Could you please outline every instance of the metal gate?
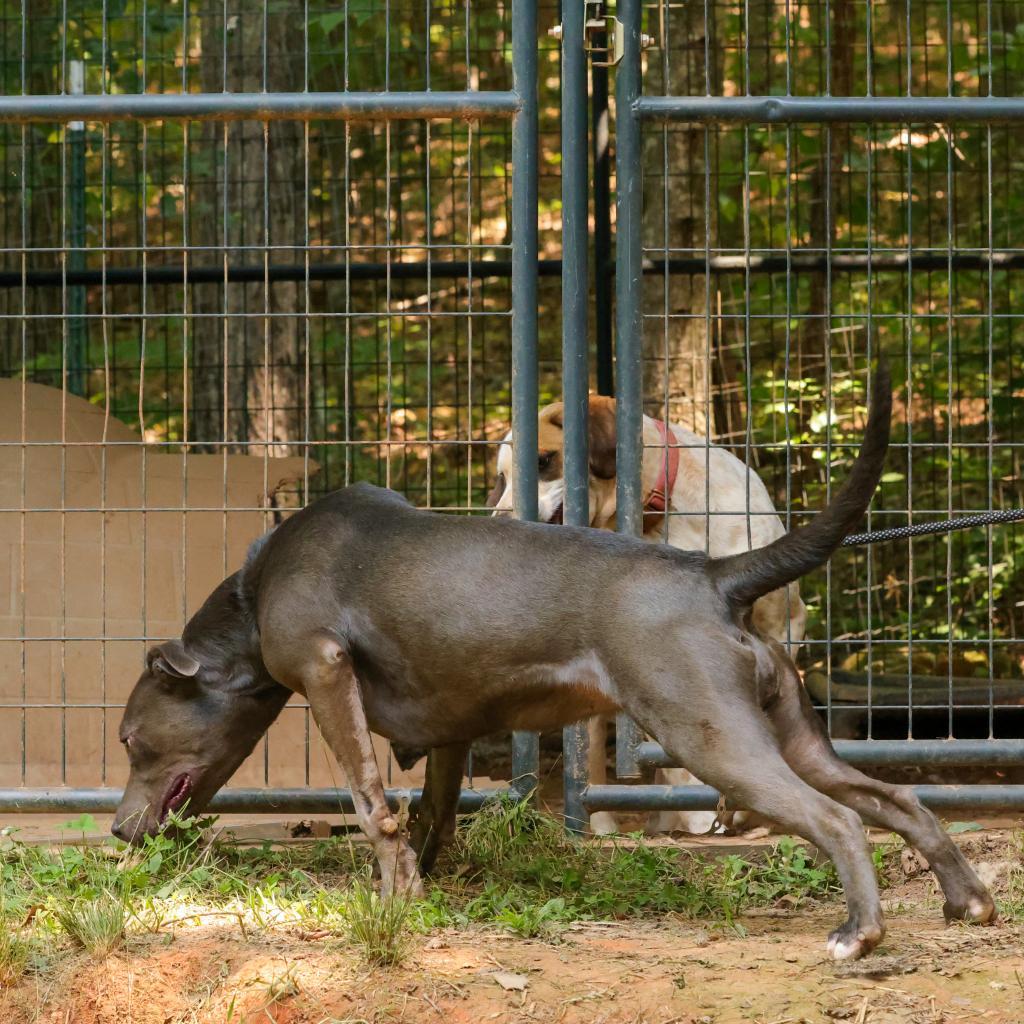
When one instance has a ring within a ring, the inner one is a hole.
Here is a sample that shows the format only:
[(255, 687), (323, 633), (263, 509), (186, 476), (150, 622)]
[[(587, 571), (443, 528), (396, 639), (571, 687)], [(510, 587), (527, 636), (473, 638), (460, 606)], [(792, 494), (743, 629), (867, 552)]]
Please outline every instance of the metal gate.
[[(990, 63), (978, 75), (978, 95), (959, 95), (952, 4), (939, 11), (907, 3), (883, 10), (844, 2), (778, 10), (772, 4), (686, 5), (619, 0), (610, 20), (596, 3), (563, 3), (563, 124), (580, 125), (583, 34), (607, 31), (616, 68), (615, 162), (617, 193), (615, 319), (618, 529), (643, 535), (642, 422), (645, 398), (666, 421), (689, 397), (672, 375), (673, 344), (695, 322), (704, 341), (691, 373), (704, 435), (715, 434), (710, 382), (726, 331), (734, 337), (742, 421), (726, 440), (750, 467), (782, 465), (785, 522), (795, 525), (793, 477), (803, 445), (792, 435), (790, 409), (803, 400), (798, 331), (818, 335), (823, 414), (824, 505), (833, 458), (852, 447), (835, 422), (846, 417), (833, 389), (861, 386), (881, 336), (908, 404), (914, 401), (921, 324), (935, 350), (948, 406), (942, 430), (922, 441), (909, 413), (895, 429), (883, 499), (869, 516), (869, 530), (996, 508), (1022, 503), (1016, 478), (1004, 488), (994, 478), (1013, 456), (1014, 436), (996, 436), (993, 412), (1008, 393), (993, 377), (1009, 357), (994, 340), (994, 324), (1013, 309), (1000, 309), (996, 288), (1012, 302), (1013, 286), (995, 278), (1021, 261), (993, 203), (993, 155), (1024, 115), (1020, 97), (995, 95), (994, 46), (1007, 38), (992, 7), (974, 24), (976, 52)], [(998, 543), (989, 525), (977, 573), (987, 605), (972, 629), (958, 629), (957, 585), (963, 556), (949, 536), (923, 551), (909, 537), (895, 557), (885, 548), (833, 559), (825, 575), (819, 634), (804, 638), (808, 685), (835, 735), (854, 715), (865, 738), (835, 741), (841, 756), (858, 765), (961, 770), (958, 782), (980, 768), (1024, 782), (1020, 708), (1024, 688), (1013, 656), (1009, 680), (997, 678), (997, 650), (1016, 650), (1015, 628), (994, 597)], [(705, 786), (587, 785), (586, 733), (576, 726), (566, 731), (566, 817), (578, 829), (598, 810), (714, 809), (719, 795)], [(567, 450), (575, 457), (575, 475), (567, 471), (566, 521), (587, 523), (586, 412), (585, 313), (570, 314), (567, 287), (564, 345)], [(984, 423), (971, 434), (954, 421), (961, 321), (968, 321), (955, 287), (955, 274), (974, 270), (985, 276), (972, 317), (985, 339), (973, 402)], [(955, 133), (963, 124), (980, 136), (982, 233), (963, 245), (953, 198), (965, 156)], [(957, 785), (919, 785), (921, 800), (935, 808), (1024, 808), (1024, 785)], [(585, 239), (568, 204), (585, 189), (586, 163), (565, 165), (565, 278), (584, 281)], [(671, 763), (662, 749), (619, 720), (615, 762), (620, 780)], [(946, 94), (916, 96), (915, 40), (927, 37), (933, 18), (944, 37), (938, 71)], [(840, 246), (835, 236), (836, 182), (841, 175), (866, 206), (866, 232)], [(862, 672), (839, 671), (834, 630), (842, 600), (855, 601), (862, 616), (851, 637), (864, 652)], [(905, 237), (894, 247), (877, 226), (879, 178), (889, 191), (904, 190)], [(914, 173), (927, 177), (945, 215), (944, 232), (936, 242), (916, 222)], [(913, 460), (928, 462), (929, 446), (945, 452), (943, 502), (920, 502)], [(772, 437), (755, 436), (755, 390), (770, 391), (786, 422)], [(807, 32), (817, 33), (820, 95), (800, 95), (799, 50), (808, 51)], [(905, 52), (899, 93), (876, 73), (872, 56), (889, 45)], [(986, 478), (972, 488), (954, 487), (954, 459), (976, 448)], [(766, 389), (752, 348), (775, 328), (783, 338)], [(898, 630), (890, 633), (875, 594), (886, 586), (906, 592)], [(939, 309), (919, 311), (914, 282), (937, 272), (944, 286)], [(816, 126), (821, 156), (810, 176), (800, 158), (800, 125)], [(779, 195), (778, 225), (751, 225), (757, 195)], [(738, 71), (727, 96), (712, 70), (720, 50), (733, 50)], [(924, 575), (937, 564), (945, 597), (916, 611)], [(900, 281), (904, 300), (895, 310), (878, 298), (886, 279)], [(915, 149), (937, 145), (942, 170), (919, 169)], [(727, 149), (736, 164), (732, 182), (713, 175), (713, 162)], [(689, 276), (688, 308), (672, 308), (675, 275)], [(673, 202), (693, 207), (688, 239), (670, 214)], [(722, 312), (722, 276), (740, 279), (730, 311)], [(646, 66), (658, 96), (645, 91), (641, 73), (644, 50), (652, 46)], [(797, 208), (809, 182), (824, 194), (810, 196), (811, 214)], [(847, 278), (841, 312), (833, 307), (840, 276)], [(736, 225), (732, 243), (722, 239), (727, 212)], [(683, 150), (692, 162), (674, 169), (669, 158)], [(894, 167), (877, 155), (896, 150), (903, 165)], [(660, 290), (658, 306), (648, 305), (652, 277)], [(649, 384), (650, 364), (661, 362), (661, 378)], [(858, 274), (859, 299), (851, 299), (849, 277)], [(760, 79), (752, 71), (752, 54), (762, 54)], [(687, 133), (685, 146), (672, 145), (672, 132)], [(965, 680), (956, 665), (981, 666)], [(810, 246), (793, 243), (800, 232), (811, 234)], [(847, 597), (834, 593), (833, 579), (843, 581)], [(662, 336), (651, 357), (651, 330)], [(834, 365), (842, 349), (846, 373)], [(783, 69), (770, 81), (773, 60)], [(924, 676), (917, 662), (935, 666)]]
[[(348, 0), (343, 4), (206, 2), (168, 10), (142, 1), (76, 0), (12, 9), (0, 27), (0, 145), (6, 180), (0, 185), (0, 340), (3, 473), (0, 734), (0, 811), (114, 810), (125, 768), (116, 741), (117, 721), (146, 646), (177, 633), (211, 586), (238, 562), (239, 546), (324, 490), (364, 478), (403, 490), (418, 504), (466, 513), (483, 506), (500, 419), (513, 424), (520, 515), (536, 517), (539, 273), (552, 270), (538, 261), (538, 18), (534, 0), (482, 5), (428, 1), (398, 9), (385, 0)], [(294, 700), (214, 810), (325, 813), (351, 809), (351, 795), (324, 773), (306, 703)], [(511, 776), (525, 793), (536, 778), (536, 736), (514, 739)], [(388, 754), (389, 799), (418, 799), (417, 789), (394, 783)], [(462, 808), (478, 807), (487, 790), (474, 785), (472, 769)]]

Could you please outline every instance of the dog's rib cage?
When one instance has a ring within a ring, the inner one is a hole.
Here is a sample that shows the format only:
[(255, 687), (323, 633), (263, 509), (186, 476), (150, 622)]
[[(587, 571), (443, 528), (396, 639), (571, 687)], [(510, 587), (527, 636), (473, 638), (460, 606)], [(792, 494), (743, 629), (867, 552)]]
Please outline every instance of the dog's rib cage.
[[(560, 43), (547, 32), (561, 17), (556, 2), (217, 0), (171, 8), (141, 0), (75, 0), (39, 8), (11, 0), (0, 18), (2, 184), (0, 188), (0, 566), (8, 596), (0, 605), (0, 805), (40, 809), (110, 807), (126, 766), (114, 740), (121, 707), (150, 644), (171, 638), (257, 534), (326, 491), (360, 479), (395, 488), (421, 508), (485, 515), (498, 444), (515, 421), (524, 469), (538, 406), (562, 397)], [(1013, 3), (907, 0), (891, 5), (843, 1), (580, 4), (572, 0), (563, 16), (638, 18), (649, 47), (627, 32), (625, 61), (641, 60), (640, 101), (628, 110), (604, 99), (624, 70), (590, 66), (590, 253), (590, 387), (606, 392), (622, 383), (612, 357), (615, 275), (626, 230), (637, 231), (640, 391), (618, 395), (652, 417), (689, 427), (730, 450), (760, 476), (787, 526), (797, 526), (823, 506), (852, 459), (863, 424), (869, 361), (884, 348), (898, 386), (893, 445), (867, 530), (1021, 505), (1017, 419), (1020, 249), (1015, 181), (1024, 71)], [(798, 662), (835, 738), (880, 741), (879, 760), (907, 760), (910, 748), (887, 741), (956, 739), (965, 780), (988, 781), (993, 758), (1012, 776), (1024, 759), (1024, 647), (1019, 636), (1020, 524), (844, 551), (800, 586), (809, 614)], [(255, 808), (312, 812), (297, 790), (339, 784), (303, 703), (294, 701), (236, 780)], [(640, 221), (623, 226), (615, 210), (627, 117), (640, 134), (630, 173), (640, 183)], [(532, 764), (530, 744), (519, 743), (515, 770), (505, 742), (479, 750), (475, 772), (500, 781)], [(620, 743), (621, 773), (659, 763), (659, 751)], [(204, 103), (150, 117), (144, 104), (185, 94)], [(707, 472), (701, 504), (714, 516), (750, 510), (721, 507)], [(766, 108), (762, 97), (797, 98), (812, 106)], [(867, 97), (853, 123), (835, 104)], [(998, 118), (970, 102), (1005, 96)], [(944, 103), (942, 118), (914, 106), (920, 98)], [(31, 117), (27, 96), (52, 100)], [(408, 784), (389, 758), (388, 783)], [(537, 145), (522, 127), (539, 116)], [(897, 104), (876, 117), (873, 97)], [(534, 185), (540, 212), (526, 222)]]

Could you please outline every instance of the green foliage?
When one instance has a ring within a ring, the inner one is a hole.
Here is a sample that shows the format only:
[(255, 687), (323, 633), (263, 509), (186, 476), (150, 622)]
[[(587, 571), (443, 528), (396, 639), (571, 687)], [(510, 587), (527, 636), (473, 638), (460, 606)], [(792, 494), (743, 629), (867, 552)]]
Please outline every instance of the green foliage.
[(784, 898), (795, 903), (809, 898), (826, 898), (838, 892), (838, 882), (830, 864), (814, 864), (804, 847), (785, 837), (760, 861), (752, 863), (735, 856), (709, 862), (671, 847), (644, 844), (637, 839), (602, 845), (583, 842), (568, 835), (558, 822), (511, 798), (503, 798), (486, 807), (460, 830), (455, 858), (468, 860), (477, 873), (472, 884), (483, 887), (462, 906), (465, 921), (492, 921), (520, 934), (542, 934), (573, 920), (618, 919), (670, 912), (730, 922), (748, 905), (770, 905)]
[[(871, 525), (877, 528), (945, 512), (1019, 504), (1019, 319), (1013, 315), (1024, 299), (1016, 270), (847, 273), (837, 265), (831, 274), (722, 274), (707, 282), (715, 310), (712, 339), (722, 399), (714, 430), (740, 452), (748, 416), (754, 464), (775, 500), (800, 523), (845, 475), (864, 421), (866, 352), (888, 351), (898, 392), (894, 438), (915, 448), (893, 448)], [(1024, 222), (1024, 199), (1010, 186), (1015, 168), (1013, 128), (798, 124), (717, 128), (708, 136), (711, 210), (704, 212), (704, 136), (687, 126), (647, 132), (646, 198), (670, 192), (670, 249), (757, 253), (831, 249), (836, 253), (975, 252), (1015, 244)], [(510, 285), (475, 275), (473, 281), (335, 281), (310, 287), (308, 300), (277, 289), (274, 301), (302, 308), (311, 416), (298, 433), (311, 439), (318, 491), (359, 479), (388, 484), (433, 507), (480, 507), (493, 477), (493, 443), (509, 425)], [(1022, 26), (962, 10), (950, 40), (942, 6), (913, 5), (909, 13), (850, 4), (812, 5), (787, 23), (778, 8), (726, 5), (671, 5), (649, 26), (658, 43), (647, 55), (647, 88), (657, 93), (662, 63), (671, 69), (670, 93), (703, 94), (706, 74), (722, 93), (822, 95), (828, 74), (857, 94), (867, 94), (869, 12), (871, 88), (877, 95), (1019, 95), (1024, 87)], [(313, 124), (289, 180), (271, 182), (270, 201), (310, 185), (304, 225), (316, 262), (376, 262), (388, 242), (391, 261), (458, 258), (507, 259), (510, 234), (508, 125), (452, 123)], [(833, 662), (886, 672), (1018, 678), (1024, 528), (988, 532), (982, 530), (888, 546), (871, 554), (850, 549), (833, 558), (829, 587), (822, 572), (802, 582), (812, 638), (831, 632)], [(373, 0), (337, 4), (276, 0), (267, 5), (269, 46), (292, 45), (310, 90), (510, 88), (510, 3), (472, 9), (449, 3), (401, 6)], [(137, 263), (144, 244), (149, 267), (181, 260), (181, 247), (214, 223), (238, 240), (264, 197), (236, 184), (227, 211), (209, 184), (227, 169), (222, 133), (170, 121), (86, 128), (85, 185), (87, 268)], [(241, 10), (225, 34), (217, 4), (181, 14), (133, 0), (106, 5), (80, 0), (60, 9), (41, 3), (23, 28), (16, 16), (2, 23), (6, 53), (26, 55), (0, 68), (5, 94), (61, 92), (65, 58), (85, 57), (88, 93), (196, 90), (226, 44), (232, 75), (262, 46), (262, 9)], [(89, 289), (87, 296), (87, 395), (155, 440), (178, 445), (186, 438), (186, 393), (195, 401), (201, 333), (181, 287), (147, 288), (145, 318), (136, 288)], [(65, 235), (69, 133), (51, 123), (0, 128), (6, 183), (0, 194), (12, 270), (26, 245), (32, 269), (60, 268)], [(65, 337), (53, 328), (66, 297), (37, 291), (24, 322), (13, 303), (0, 323), (1, 371), (59, 385), (65, 367)], [(543, 38), (540, 51), (541, 165), (542, 255), (558, 255), (557, 45)], [(541, 398), (560, 394), (560, 291), (544, 279), (539, 294)], [(648, 278), (648, 412), (660, 407), (663, 345), (673, 346), (684, 316), (663, 329), (654, 278)], [(262, 371), (263, 327), (228, 317), (232, 374), (248, 382)], [(254, 399), (243, 382), (231, 436), (249, 441)], [(263, 309), (262, 287), (232, 291), (239, 308)], [(823, 238), (825, 178), (831, 179), (831, 239)], [(687, 174), (661, 166), (685, 142)], [(228, 247), (231, 260), (260, 260), (262, 252)], [(710, 69), (699, 56), (704, 38), (715, 38)], [(222, 254), (195, 250), (189, 260), (218, 264)]]
[(368, 877), (361, 875), (354, 879), (348, 891), (345, 912), (346, 929), (349, 938), (370, 965), (391, 967), (400, 964), (408, 953), (410, 934), (408, 924), (412, 901), (404, 894), (379, 894)]
[(0, 988), (17, 984), (22, 977), (29, 959), (30, 947), (28, 942), (21, 933), (18, 920), (8, 912), (5, 903), (0, 902)]
[(61, 894), (52, 898), (47, 905), (48, 911), (66, 934), (79, 946), (97, 958), (103, 958), (123, 943), (128, 917), (128, 908), (120, 895), (105, 890), (98, 893), (88, 892), (73, 895)]
[(731, 856), (724, 858), (726, 886), (733, 890), (738, 905), (772, 906), (781, 903), (793, 905), (808, 899), (823, 899), (840, 894), (842, 890), (834, 868), (830, 861), (815, 862), (806, 849), (791, 837), (783, 837), (766, 854), (764, 860), (753, 865), (741, 858)]
[(367, 847), (341, 837), (279, 850), (266, 843), (250, 847), (215, 838), (210, 820), (177, 819), (174, 832), (158, 835), (137, 850), (126, 847), (112, 858), (110, 848), (70, 846), (47, 848), (9, 842), (0, 849), (0, 905), (12, 963), (29, 948), (14, 924), (40, 910), (43, 938), (66, 936), (95, 955), (102, 956), (137, 931), (162, 933), (211, 915), (249, 931), (296, 926), (346, 938), (371, 964), (401, 963), (412, 934), (450, 927), (491, 926), (525, 937), (553, 938), (574, 921), (631, 919), (672, 914), (736, 928), (744, 908), (833, 898), (839, 891), (831, 866), (814, 863), (803, 846), (785, 837), (761, 859), (705, 859), (671, 847), (626, 838), (614, 843), (583, 842), (566, 833), (560, 823), (522, 802), (505, 797), (461, 825), (450, 859), (452, 871), (434, 877), (424, 899), (379, 896), (370, 881)]
[(1014, 844), (1016, 857), (1009, 865), (1005, 896), (999, 901), (999, 909), (1003, 916), (1012, 921), (1019, 922), (1024, 922), (1024, 831), (1016, 835)]

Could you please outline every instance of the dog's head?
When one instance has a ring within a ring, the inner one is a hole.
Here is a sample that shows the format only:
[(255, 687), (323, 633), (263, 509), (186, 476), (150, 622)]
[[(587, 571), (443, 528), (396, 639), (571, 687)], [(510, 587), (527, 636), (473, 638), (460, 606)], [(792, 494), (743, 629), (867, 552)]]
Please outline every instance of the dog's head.
[(181, 640), (173, 640), (149, 650), (146, 667), (129, 697), (118, 734), (129, 758), (130, 775), (111, 830), (116, 837), (139, 844), (144, 836), (158, 833), (170, 812), (187, 808), (187, 814), (201, 813), (214, 795), (248, 755), (285, 704), (291, 692), (270, 679), (261, 665), (247, 664), (244, 658), (229, 669), (213, 662)]
[[(602, 524), (614, 515), (616, 438), (614, 398), (591, 395), (589, 401), (588, 419), (590, 494), (590, 525)], [(542, 522), (561, 523), (564, 497), (564, 405), (560, 402), (546, 406), (539, 414), (538, 435), (538, 517)], [(515, 469), (509, 433), (499, 448), (496, 484), (486, 500), (496, 515), (511, 515), (513, 506), (512, 500)]]

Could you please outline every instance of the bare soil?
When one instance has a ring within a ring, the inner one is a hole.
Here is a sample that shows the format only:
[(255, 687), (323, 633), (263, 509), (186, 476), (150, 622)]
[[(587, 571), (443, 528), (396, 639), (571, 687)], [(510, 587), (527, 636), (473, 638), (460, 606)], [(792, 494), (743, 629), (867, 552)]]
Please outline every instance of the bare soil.
[[(17, 988), (0, 994), (0, 1024), (298, 1024), (548, 1022), (571, 1024), (680, 1024), (746, 1022), (770, 1024), (847, 1021), (857, 1024), (933, 1024), (975, 1021), (1009, 1024), (1024, 1023), (1024, 928), (1017, 922), (982, 928), (942, 925), (940, 897), (929, 874), (920, 875), (886, 891), (889, 932), (881, 948), (863, 961), (836, 965), (824, 956), (825, 936), (842, 917), (842, 904), (767, 908), (743, 917), (737, 929), (672, 918), (645, 921), (576, 924), (552, 941), (527, 940), (479, 927), (416, 937), (406, 964), (398, 968), (368, 969), (354, 949), (335, 936), (291, 930), (242, 931), (231, 918), (209, 918), (154, 934), (131, 936), (126, 949), (101, 961), (72, 954), (52, 976), (30, 976)], [(979, 833), (962, 844), (996, 885), (1008, 866), (1009, 845)]]

